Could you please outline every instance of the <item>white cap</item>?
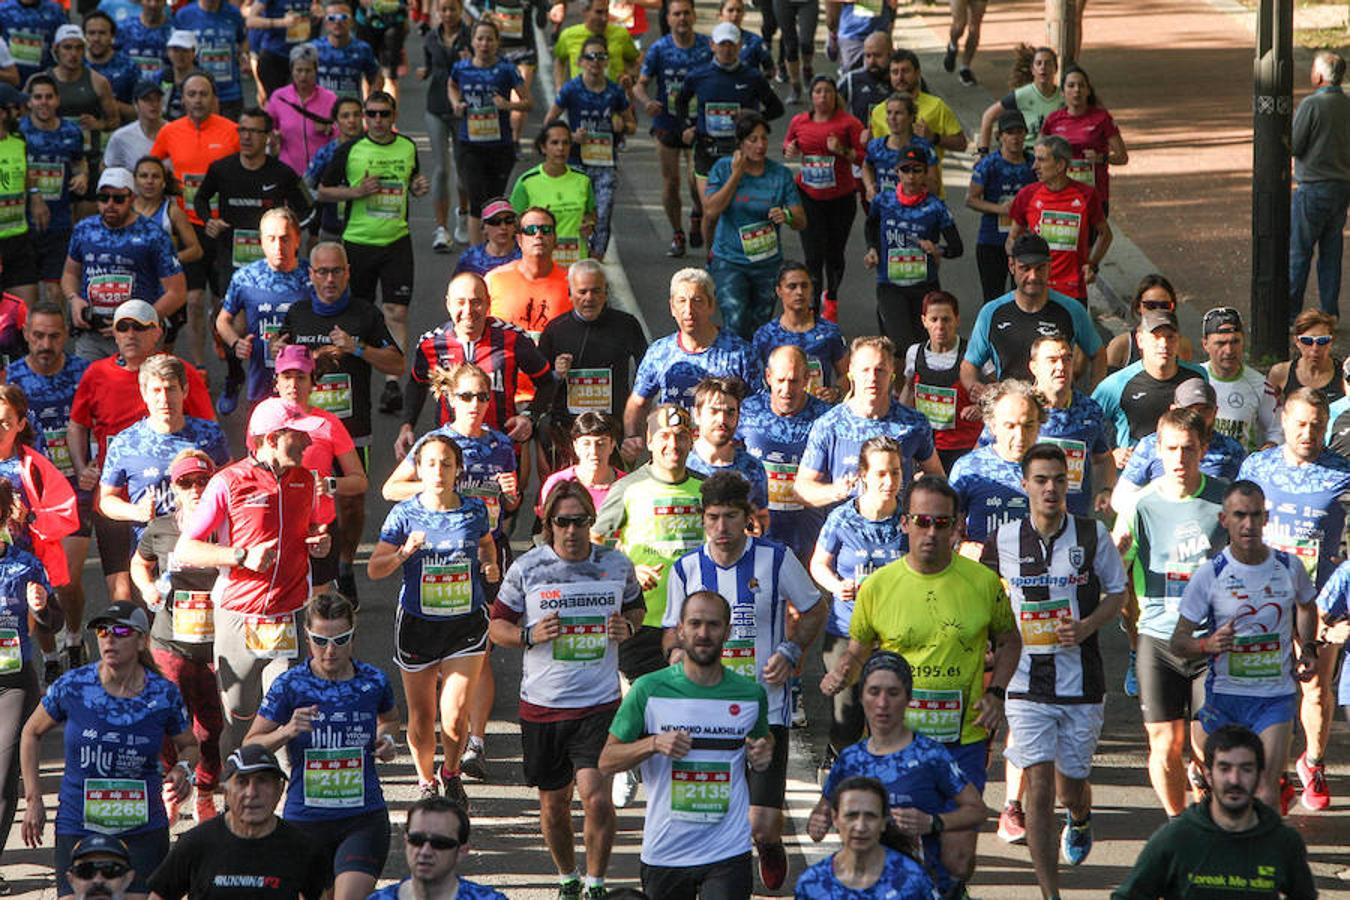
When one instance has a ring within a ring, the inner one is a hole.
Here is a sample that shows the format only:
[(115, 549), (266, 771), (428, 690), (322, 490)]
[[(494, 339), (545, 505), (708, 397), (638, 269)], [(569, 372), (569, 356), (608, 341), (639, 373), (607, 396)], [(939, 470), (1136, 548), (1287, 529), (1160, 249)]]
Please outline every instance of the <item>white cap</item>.
[(118, 167), (111, 167), (104, 170), (99, 179), (97, 187), (101, 189), (107, 187), (134, 191), (135, 184), (132, 172), (124, 168)]
[(72, 24), (66, 24), (58, 27), (53, 40), (53, 46), (57, 46), (67, 41), (75, 40), (85, 44), (85, 38), (80, 26)]
[(739, 28), (733, 24), (728, 22), (720, 22), (713, 28), (711, 39), (714, 44), (725, 42), (739, 43), (741, 39), (741, 33)]
[(177, 29), (172, 32), (166, 43), (167, 48), (179, 48), (195, 50), (197, 46), (197, 37), (193, 31)]

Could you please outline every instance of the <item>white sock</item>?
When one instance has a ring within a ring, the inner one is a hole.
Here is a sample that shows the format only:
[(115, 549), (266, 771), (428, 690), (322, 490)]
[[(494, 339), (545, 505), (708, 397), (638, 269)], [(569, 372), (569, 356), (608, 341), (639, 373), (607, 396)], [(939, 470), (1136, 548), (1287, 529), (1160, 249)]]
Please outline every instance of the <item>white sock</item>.
[(604, 887), (604, 876), (594, 876), (586, 875), (584, 879), (585, 886), (588, 890), (594, 887)]

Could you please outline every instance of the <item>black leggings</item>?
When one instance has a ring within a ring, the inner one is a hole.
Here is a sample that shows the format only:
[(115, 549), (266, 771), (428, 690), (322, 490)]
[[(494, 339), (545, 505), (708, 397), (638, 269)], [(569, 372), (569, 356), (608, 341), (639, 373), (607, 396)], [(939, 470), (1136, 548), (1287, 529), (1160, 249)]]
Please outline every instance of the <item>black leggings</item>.
[(3, 849), (15, 818), (20, 794), (20, 761), (19, 746), (21, 729), (37, 705), (39, 698), (39, 685), (34, 661), (30, 661), (16, 674), (0, 679), (0, 853)]
[(271, 94), (290, 83), (290, 73), (289, 56), (265, 50), (259, 53), (258, 60), (258, 76), (267, 94)]
[(813, 57), (815, 36), (819, 15), (819, 0), (774, 0), (774, 15), (781, 30), (781, 55), (787, 62), (795, 62), (800, 58), (809, 64)]
[(775, 12), (775, 0), (753, 0), (755, 6), (761, 13), (761, 35), (768, 50), (772, 51), (773, 39), (778, 30), (778, 24)]
[(807, 226), (799, 233), (806, 265), (818, 295), (822, 289), (833, 299), (838, 299), (838, 292), (845, 272), (847, 242), (857, 211), (857, 200), (855, 192), (830, 200), (814, 200), (803, 189), (800, 193), (807, 220)]
[(881, 282), (876, 287), (878, 319), (881, 332), (895, 343), (898, 354), (904, 354), (910, 345), (926, 339), (926, 333), (922, 323), (922, 298), (930, 291), (940, 289), (937, 281), (909, 286), (898, 286)]
[(984, 303), (1001, 296), (1009, 290), (1011, 281), (1006, 252), (1003, 244), (990, 244), (978, 243), (976, 247), (976, 259), (981, 283)]
[(472, 217), (481, 217), (482, 210), (487, 201), (506, 194), (506, 189), (515, 161), (513, 146), (500, 144), (476, 145), (464, 140), (459, 146), (461, 184), (467, 185), (469, 197), (469, 212)]

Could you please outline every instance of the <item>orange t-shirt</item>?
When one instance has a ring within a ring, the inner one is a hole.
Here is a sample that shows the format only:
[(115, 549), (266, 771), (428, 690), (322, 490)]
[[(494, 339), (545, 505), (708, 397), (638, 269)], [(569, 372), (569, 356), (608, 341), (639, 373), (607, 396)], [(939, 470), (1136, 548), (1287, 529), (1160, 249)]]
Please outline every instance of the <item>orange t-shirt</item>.
[[(522, 261), (518, 260), (498, 267), (487, 274), (486, 279), (490, 302), (490, 314), (525, 331), (536, 344), (545, 326), (555, 318), (571, 311), (572, 307), (566, 271), (562, 266), (554, 265), (548, 276), (536, 279), (527, 277), (521, 270)], [(516, 399), (518, 404), (534, 398), (534, 385), (522, 372), (518, 380)]]
[(204, 175), (212, 162), (239, 152), (240, 148), (236, 123), (214, 113), (205, 119), (199, 130), (187, 115), (164, 125), (151, 148), (150, 155), (169, 162), (175, 175), (184, 187), (179, 201), (193, 224), (200, 226), (204, 224), (193, 208), (193, 202)]

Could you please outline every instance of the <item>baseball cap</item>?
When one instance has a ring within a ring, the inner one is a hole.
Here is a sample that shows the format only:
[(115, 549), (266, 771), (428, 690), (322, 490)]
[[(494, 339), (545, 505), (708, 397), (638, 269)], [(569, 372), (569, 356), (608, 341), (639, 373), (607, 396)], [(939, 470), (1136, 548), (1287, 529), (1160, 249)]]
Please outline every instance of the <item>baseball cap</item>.
[(483, 208), (482, 215), (482, 221), (488, 222), (497, 216), (504, 213), (508, 213), (514, 216), (516, 211), (506, 199), (498, 197), (488, 201)]
[(307, 346), (292, 344), (282, 348), (275, 359), (274, 370), (278, 373), (289, 371), (299, 371), (307, 373), (313, 373), (315, 369), (315, 362)]
[(88, 628), (95, 628), (101, 625), (123, 625), (131, 627), (144, 634), (150, 631), (150, 622), (144, 609), (128, 601), (118, 601), (111, 604), (100, 614), (92, 618), (88, 624)]
[(1019, 263), (1032, 266), (1040, 265), (1050, 260), (1050, 249), (1047, 241), (1038, 234), (1024, 230), (1013, 244), (1011, 256)]
[(163, 92), (161, 85), (155, 82), (146, 80), (142, 80), (137, 83), (133, 89), (132, 95), (134, 100), (139, 100), (153, 94), (158, 94), (162, 96)]
[(250, 743), (243, 745), (231, 753), (225, 761), (222, 771), (222, 781), (226, 781), (239, 773), (245, 774), (262, 771), (270, 771), (285, 779), (285, 773), (274, 754), (258, 743)]
[(113, 319), (115, 324), (125, 319), (130, 319), (143, 325), (156, 326), (161, 323), (157, 312), (152, 305), (145, 301), (137, 299), (125, 301), (116, 308)]
[(1245, 331), (1240, 312), (1232, 307), (1217, 307), (1209, 310), (1204, 314), (1202, 321), (1202, 332), (1204, 336), (1217, 333), (1240, 333)]
[(739, 28), (730, 22), (720, 22), (712, 29), (711, 39), (714, 44), (725, 42), (739, 42), (741, 39), (741, 33)]
[(131, 865), (132, 861), (126, 845), (118, 838), (110, 835), (98, 834), (92, 834), (83, 838), (76, 844), (71, 853), (71, 861), (75, 862), (85, 857), (96, 855), (108, 855), (116, 857), (125, 864)]
[(134, 191), (135, 184), (133, 174), (127, 169), (120, 167), (111, 167), (104, 170), (100, 176), (97, 186), (98, 188), (111, 187), (117, 189)]
[(66, 24), (58, 27), (55, 33), (52, 44), (53, 47), (57, 46), (64, 42), (73, 40), (85, 43), (85, 38), (83, 32), (80, 26), (73, 24)]
[(997, 128), (1000, 133), (1004, 133), (1016, 130), (1028, 131), (1028, 127), (1024, 116), (1020, 110), (1014, 109), (1002, 111), (997, 120)]
[(167, 48), (179, 48), (195, 50), (197, 46), (197, 39), (195, 33), (189, 30), (179, 29), (172, 32), (166, 43)]
[(280, 398), (270, 398), (260, 403), (254, 410), (249, 421), (248, 435), (259, 436), (285, 429), (306, 433), (313, 433), (324, 426), (324, 420), (288, 403)]
[(1142, 333), (1152, 333), (1161, 327), (1169, 327), (1176, 331), (1180, 332), (1178, 320), (1174, 312), (1163, 310), (1146, 310), (1141, 317), (1138, 331)]
[(28, 102), (29, 98), (27, 94), (19, 90), (6, 82), (0, 82), (0, 107), (19, 107)]
[(1179, 407), (1186, 407), (1198, 405), (1217, 406), (1217, 396), (1214, 388), (1206, 379), (1199, 377), (1193, 377), (1179, 384), (1176, 388), (1174, 394), (1174, 404)]
[(900, 151), (897, 166), (901, 166), (908, 163), (914, 163), (921, 164), (927, 167), (929, 161), (926, 152), (921, 148), (913, 144), (909, 144)]
[(181, 458), (172, 463), (169, 472), (170, 480), (174, 482), (187, 475), (202, 473), (209, 475), (213, 474), (215, 470), (214, 464), (208, 460), (194, 455), (190, 455)]
[(692, 422), (689, 412), (678, 404), (665, 403), (657, 406), (649, 415), (647, 421), (647, 434), (649, 439), (660, 431), (670, 429), (687, 431), (692, 433)]

